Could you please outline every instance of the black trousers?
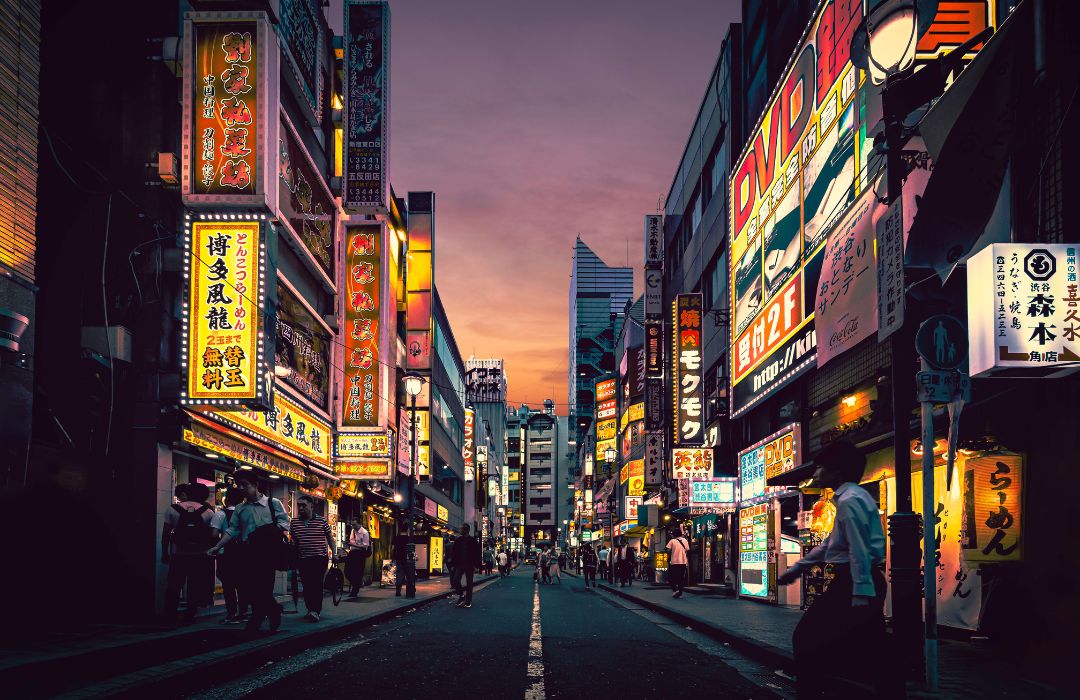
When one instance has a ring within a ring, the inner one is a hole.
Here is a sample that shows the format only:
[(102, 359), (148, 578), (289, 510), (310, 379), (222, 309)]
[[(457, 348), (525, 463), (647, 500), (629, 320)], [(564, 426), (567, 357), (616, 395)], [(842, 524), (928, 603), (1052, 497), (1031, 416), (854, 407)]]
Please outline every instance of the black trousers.
[[(460, 595), (464, 596), (463, 600), (465, 604), (470, 604), (472, 601), (475, 568), (471, 566), (465, 567), (455, 567), (452, 572), (451, 577), (451, 583), (454, 590)], [(465, 581), (465, 586), (461, 586), (461, 580), (464, 575)]]
[(585, 565), (584, 568), (584, 574), (585, 584), (588, 589), (591, 580), (591, 582), (593, 587), (596, 587), (596, 567)]
[(687, 564), (670, 564), (668, 572), (670, 585), (673, 591), (681, 594), (685, 587), (687, 579), (688, 569)]
[(306, 608), (308, 612), (321, 613), (324, 595), (324, 581), (328, 565), (328, 557), (304, 557), (299, 559), (298, 568), (303, 588), (303, 594)]
[(242, 593), (252, 606), (252, 615), (246, 626), (247, 630), (257, 630), (264, 619), (269, 619), (273, 627), (281, 621), (281, 607), (273, 596), (277, 573), (272, 563), (250, 551), (245, 551), (242, 559), (243, 563)]
[(213, 583), (211, 564), (205, 552), (177, 553), (171, 556), (166, 584), (164, 611), (167, 616), (174, 616), (177, 611), (181, 592), (186, 584), (187, 618), (194, 618), (197, 607), (208, 605), (209, 601), (208, 595)]
[(848, 564), (833, 564), (835, 577), (804, 614), (793, 634), (793, 647), (797, 676), (798, 697), (803, 698), (817, 697), (826, 692), (842, 692), (833, 674), (867, 682), (874, 687), (879, 697), (904, 697), (902, 676), (893, 670), (892, 656), (889, 652), (883, 612), (886, 585), (883, 570), (876, 567), (873, 572), (875, 596), (867, 607), (852, 608), (853, 584)]
[(221, 581), (223, 596), (228, 616), (234, 616), (245, 613), (248, 607), (248, 602), (245, 595), (242, 595), (241, 582), (241, 576), (242, 568), (236, 555), (227, 552), (217, 559), (217, 577)]
[(365, 571), (368, 554), (357, 550), (352, 550), (347, 554), (345, 562), (345, 574), (349, 581), (351, 588), (350, 594), (355, 596), (364, 584)]

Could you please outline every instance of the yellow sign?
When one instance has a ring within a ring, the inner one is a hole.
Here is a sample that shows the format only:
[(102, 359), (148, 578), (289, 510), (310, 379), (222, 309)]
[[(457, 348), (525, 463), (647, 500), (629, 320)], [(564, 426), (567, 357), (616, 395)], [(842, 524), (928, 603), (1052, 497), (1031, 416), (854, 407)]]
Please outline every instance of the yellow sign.
[(259, 412), (250, 410), (222, 412), (211, 410), (205, 412), (217, 420), (231, 425), (248, 434), (259, 438), (278, 448), (326, 467), (331, 465), (331, 426), (299, 406), (278, 390), (274, 397), (273, 407), (270, 411)]
[(338, 458), (389, 458), (391, 453), (392, 435), (388, 430), (377, 434), (348, 434), (340, 433), (335, 437), (334, 456)]
[(441, 505), (437, 505), (437, 518), (447, 523), (448, 519), (448, 509)]
[(644, 477), (644, 459), (637, 459), (626, 463), (622, 468), (620, 472), (620, 483), (625, 483), (630, 477)]
[(417, 476), (421, 479), (429, 479), (431, 473), (430, 462), (430, 411), (426, 409), (416, 409), (415, 414), (417, 453)]
[(287, 458), (279, 457), (266, 451), (255, 448), (199, 425), (193, 425), (191, 429), (185, 428), (183, 434), (185, 442), (232, 458), (247, 464), (255, 465), (266, 471), (298, 481), (304, 481), (305, 474), (299, 463), (290, 463)]
[(508, 475), (508, 482), (519, 482), (519, 476), (520, 472), (517, 470), (511, 470)]
[(429, 556), (430, 571), (437, 572), (441, 572), (443, 568), (443, 537), (430, 537)]
[(392, 478), (390, 460), (374, 460), (372, 461), (358, 461), (336, 462), (334, 468), (336, 473), (351, 479), (376, 480), (384, 480)]
[(633, 404), (625, 411), (621, 414), (619, 430), (624, 430), (628, 424), (634, 422), (644, 420), (644, 402), (638, 402), (640, 403)]
[(616, 450), (616, 439), (611, 439), (609, 440), (598, 440), (596, 443), (596, 461), (602, 463), (606, 463), (606, 459), (605, 454), (608, 449)]
[(633, 476), (629, 478), (628, 495), (634, 497), (639, 497), (644, 496), (645, 493), (644, 476)]
[(1017, 454), (992, 454), (967, 461), (965, 477), (970, 483), (966, 496), (970, 504), (967, 509), (974, 518), (974, 541), (965, 542), (964, 559), (968, 562), (995, 562), (1021, 559), (1023, 457)]
[(603, 441), (612, 440), (616, 437), (617, 431), (616, 422), (613, 418), (608, 420), (604, 420), (596, 422), (596, 435), (597, 441)]
[(261, 314), (264, 297), (262, 224), (258, 221), (214, 221), (191, 221), (187, 228), (185, 251), (188, 288), (183, 313), (184, 325), (181, 356), (186, 376), (185, 387), (181, 395), (182, 404), (232, 406), (251, 404), (266, 405), (268, 389), (259, 367), (263, 352)]

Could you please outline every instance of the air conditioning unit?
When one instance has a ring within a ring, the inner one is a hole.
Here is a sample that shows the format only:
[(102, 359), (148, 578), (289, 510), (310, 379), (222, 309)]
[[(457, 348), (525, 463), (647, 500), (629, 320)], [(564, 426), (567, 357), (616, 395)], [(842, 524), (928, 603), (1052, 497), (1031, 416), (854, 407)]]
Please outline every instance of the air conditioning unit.
[(81, 338), (82, 346), (114, 361), (132, 362), (133, 356), (132, 342), (133, 336), (131, 331), (123, 326), (117, 326), (101, 327), (96, 326), (92, 327), (81, 327)]

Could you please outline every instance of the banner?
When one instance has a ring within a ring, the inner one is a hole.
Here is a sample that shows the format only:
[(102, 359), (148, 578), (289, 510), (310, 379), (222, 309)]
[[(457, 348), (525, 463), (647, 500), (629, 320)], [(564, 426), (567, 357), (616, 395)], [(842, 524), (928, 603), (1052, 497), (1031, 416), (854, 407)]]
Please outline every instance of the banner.
[(476, 459), (475, 448), (475, 413), (473, 409), (466, 407), (464, 410), (464, 440), (462, 449), (464, 466), (464, 482), (473, 482), (475, 478)]
[(265, 411), (227, 411), (209, 410), (204, 412), (209, 416), (259, 439), (272, 446), (306, 459), (323, 467), (331, 467), (332, 432), (329, 424), (279, 391), (274, 395), (272, 409)]
[(382, 272), (383, 224), (346, 226), (345, 235), (343, 339), (343, 374), (341, 427), (380, 427), (379, 405), (382, 399), (380, 341), (382, 331), (380, 327)]
[(278, 289), (278, 306), (276, 319), (275, 360), (277, 367), (287, 369), (287, 374), (276, 378), (294, 389), (321, 409), (329, 410), (328, 402), (330, 377), (331, 337), (322, 324), (290, 286), (279, 280)]
[(342, 186), (342, 205), (349, 212), (366, 213), (386, 212), (389, 206), (388, 148), (389, 140), (390, 9), (388, 2), (370, 2), (347, 0), (344, 4), (345, 140)]
[(904, 267), (904, 222), (903, 199), (899, 199), (883, 211), (877, 212), (874, 225), (876, 246), (877, 264), (878, 306), (877, 312), (878, 324), (877, 340), (881, 343), (903, 326), (905, 316), (906, 298)]
[(833, 228), (829, 234), (817, 288), (815, 304), (816, 324), (819, 336), (816, 366), (820, 367), (878, 331), (878, 306), (877, 265), (875, 257), (875, 240), (872, 218), (875, 196), (870, 188)]
[(264, 260), (263, 223), (258, 220), (215, 220), (185, 221), (185, 276), (187, 280), (187, 296), (184, 304), (181, 359), (186, 380), (181, 395), (181, 403), (191, 405), (267, 407), (270, 403), (271, 389), (268, 370), (263, 367)]
[(1023, 457), (1016, 454), (995, 454), (968, 460), (965, 466), (965, 499), (966, 533), (964, 557), (967, 562), (994, 562), (1018, 560), (1022, 558), (1022, 507)]
[(282, 110), (279, 133), (278, 192), (277, 204), (281, 223), (285, 228), (308, 254), (319, 270), (332, 282), (335, 277), (334, 221), (337, 208), (335, 201), (320, 172), (310, 157), (287, 115)]

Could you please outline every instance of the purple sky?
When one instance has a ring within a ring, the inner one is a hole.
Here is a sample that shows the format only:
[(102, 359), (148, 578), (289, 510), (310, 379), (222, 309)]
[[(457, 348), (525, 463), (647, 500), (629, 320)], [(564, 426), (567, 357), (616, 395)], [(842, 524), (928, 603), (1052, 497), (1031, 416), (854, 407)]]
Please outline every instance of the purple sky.
[[(506, 359), (510, 402), (536, 405), (551, 396), (565, 414), (567, 358), (569, 269), (575, 236), (579, 234), (609, 265), (633, 265), (638, 291), (641, 286), (643, 215), (654, 212), (669, 187), (729, 23), (739, 20), (738, 0), (392, 0), (391, 117), (391, 179), (399, 196), (412, 189), (436, 192), (436, 280), (462, 355)], [(340, 32), (341, 0), (330, 6), (331, 24)]]

